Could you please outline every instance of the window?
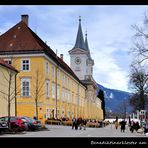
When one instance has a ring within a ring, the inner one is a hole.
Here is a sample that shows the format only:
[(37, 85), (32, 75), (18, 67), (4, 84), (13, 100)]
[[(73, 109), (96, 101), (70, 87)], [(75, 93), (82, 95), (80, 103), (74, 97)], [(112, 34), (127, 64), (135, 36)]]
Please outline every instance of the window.
[(52, 83), (52, 98), (55, 98), (55, 85), (56, 84)]
[(46, 98), (49, 98), (49, 82), (50, 81), (46, 80)]
[(68, 118), (70, 118), (70, 111), (68, 109)]
[(30, 69), (30, 60), (28, 59), (23, 59), (22, 62), (22, 70), (25, 71), (29, 71)]
[(65, 80), (64, 79), (65, 77), (63, 73), (62, 77), (62, 81), (63, 85)]
[(70, 93), (71, 92), (67, 91), (67, 102), (70, 103)]
[(70, 86), (70, 81), (68, 77), (67, 79), (67, 83), (68, 89)]
[(49, 74), (49, 64), (50, 63), (46, 62), (46, 74)]
[(46, 108), (46, 119), (50, 118), (50, 112), (49, 108)]
[(77, 95), (77, 104), (79, 107), (79, 97)]
[(93, 73), (93, 68), (91, 66), (91, 73)]
[(62, 100), (65, 101), (65, 91), (63, 87), (62, 92)]
[(55, 69), (53, 65), (52, 67), (52, 75), (53, 79), (55, 75)]
[(60, 72), (61, 71), (57, 70), (57, 79), (60, 80)]
[(5, 59), (5, 62), (11, 65), (12, 64), (12, 60), (11, 59), (7, 59), (6, 61)]
[(25, 97), (31, 96), (30, 95), (30, 79), (28, 78), (22, 78), (21, 81), (21, 95)]
[(74, 104), (74, 94), (72, 92), (72, 104)]
[(60, 97), (60, 86), (57, 86), (57, 98), (59, 101)]

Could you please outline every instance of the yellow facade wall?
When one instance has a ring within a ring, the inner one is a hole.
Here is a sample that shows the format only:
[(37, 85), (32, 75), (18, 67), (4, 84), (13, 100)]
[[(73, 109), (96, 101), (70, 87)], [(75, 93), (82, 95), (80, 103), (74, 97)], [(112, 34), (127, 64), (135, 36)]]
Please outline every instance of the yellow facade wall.
[[(0, 116), (8, 116), (8, 96), (9, 92), (8, 94), (9, 83), (11, 82), (10, 93), (10, 100), (11, 98), (10, 107), (10, 115), (14, 116), (15, 114), (15, 74), (17, 74), (13, 71), (7, 68), (0, 65)], [(12, 75), (11, 77), (11, 81), (9, 81), (10, 74)]]
[[(92, 105), (91, 101), (87, 102), (85, 99), (85, 90), (86, 88), (64, 70), (60, 67), (56, 67), (58, 66), (48, 57), (44, 55), (40, 56), (36, 55), (37, 56), (30, 56), (28, 53), (28, 56), (23, 56), (14, 57), (12, 63), (13, 66), (20, 71), (18, 75), (17, 76), (17, 115), (29, 116), (32, 117), (36, 115), (35, 106), (35, 102), (34, 100), (35, 96), (34, 91), (35, 93), (35, 85), (37, 73), (38, 71), (39, 77), (40, 85), (42, 85), (40, 92), (39, 98), (38, 109), (39, 120), (43, 121), (44, 122), (47, 118), (47, 117), (51, 118), (53, 114), (52, 113), (53, 108), (54, 110), (54, 117), (56, 117), (56, 103), (57, 105), (57, 117), (59, 118), (64, 117), (72, 119), (74, 117), (78, 118), (79, 117), (89, 119), (93, 118), (97, 119), (101, 118), (102, 111), (100, 108), (100, 110), (94, 105)], [(21, 92), (21, 79), (23, 78), (28, 78), (30, 81), (30, 96), (28, 97), (22, 97)], [(28, 71), (22, 71), (21, 67), (21, 63), (22, 59), (29, 59), (30, 65), (30, 70)], [(57, 85), (60, 89), (60, 93), (59, 91), (60, 96), (58, 100), (57, 98), (57, 104), (55, 98), (53, 98), (52, 89), (52, 85)], [(49, 83), (49, 97), (46, 97), (46, 81), (50, 82)], [(48, 63), (49, 69), (49, 73), (47, 72), (46, 67), (46, 63)], [(54, 76), (53, 75), (53, 66), (55, 71)], [(56, 73), (60, 73), (58, 74), (57, 75), (57, 80), (56, 77)], [(62, 93), (64, 92), (65, 94)]]

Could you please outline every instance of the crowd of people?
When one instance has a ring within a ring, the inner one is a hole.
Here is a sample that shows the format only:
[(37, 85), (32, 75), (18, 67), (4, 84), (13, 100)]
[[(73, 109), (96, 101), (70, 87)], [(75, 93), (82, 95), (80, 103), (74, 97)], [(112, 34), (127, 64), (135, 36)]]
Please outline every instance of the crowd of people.
[(143, 126), (140, 126), (139, 122), (137, 120), (136, 122), (132, 120), (133, 121), (131, 121), (127, 124), (127, 120), (126, 122), (123, 118), (123, 120), (119, 122), (117, 121), (114, 122), (115, 129), (118, 129), (119, 125), (122, 133), (123, 132), (124, 132), (126, 128), (126, 124), (127, 126), (128, 124), (129, 129), (131, 132), (132, 134), (135, 130), (136, 132), (141, 131), (141, 133), (145, 133), (144, 134), (148, 133), (148, 124), (144, 124)]
[(76, 128), (75, 129), (76, 131), (79, 127), (80, 131), (82, 128), (82, 126), (85, 131), (86, 129), (87, 120), (86, 119), (82, 119), (80, 116), (80, 118), (76, 119), (78, 118), (73, 118), (72, 121), (72, 129)]

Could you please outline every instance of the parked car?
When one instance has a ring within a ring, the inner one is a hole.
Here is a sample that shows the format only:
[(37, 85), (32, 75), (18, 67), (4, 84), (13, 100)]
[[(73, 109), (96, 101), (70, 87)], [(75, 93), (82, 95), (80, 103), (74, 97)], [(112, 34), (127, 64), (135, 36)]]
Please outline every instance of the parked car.
[(6, 121), (0, 121), (0, 134), (6, 132), (8, 129), (8, 125)]
[(21, 119), (25, 122), (27, 126), (27, 130), (39, 130), (37, 129), (41, 128), (42, 124), (41, 125), (41, 121), (36, 120), (30, 117), (25, 116), (21, 116)]
[[(20, 118), (22, 117), (14, 116), (10, 116), (10, 124), (11, 128), (9, 128), (9, 131), (13, 131), (16, 132), (21, 131), (25, 131), (26, 130), (26, 126), (25, 122)], [(8, 116), (3, 116), (5, 117), (0, 117), (0, 121), (3, 122), (7, 122), (8, 125)]]

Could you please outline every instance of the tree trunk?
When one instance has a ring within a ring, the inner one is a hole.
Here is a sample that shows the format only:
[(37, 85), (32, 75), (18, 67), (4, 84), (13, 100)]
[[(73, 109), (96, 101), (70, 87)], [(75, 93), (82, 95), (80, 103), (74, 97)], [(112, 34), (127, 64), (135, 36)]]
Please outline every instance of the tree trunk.
[(35, 102), (36, 107), (35, 105), (36, 109), (36, 118), (38, 121), (38, 102), (36, 97)]
[(9, 76), (9, 81), (8, 86), (9, 84), (8, 89), (8, 126), (11, 131), (10, 117), (11, 113), (11, 100), (10, 96), (11, 90), (11, 85), (12, 75), (10, 71)]

